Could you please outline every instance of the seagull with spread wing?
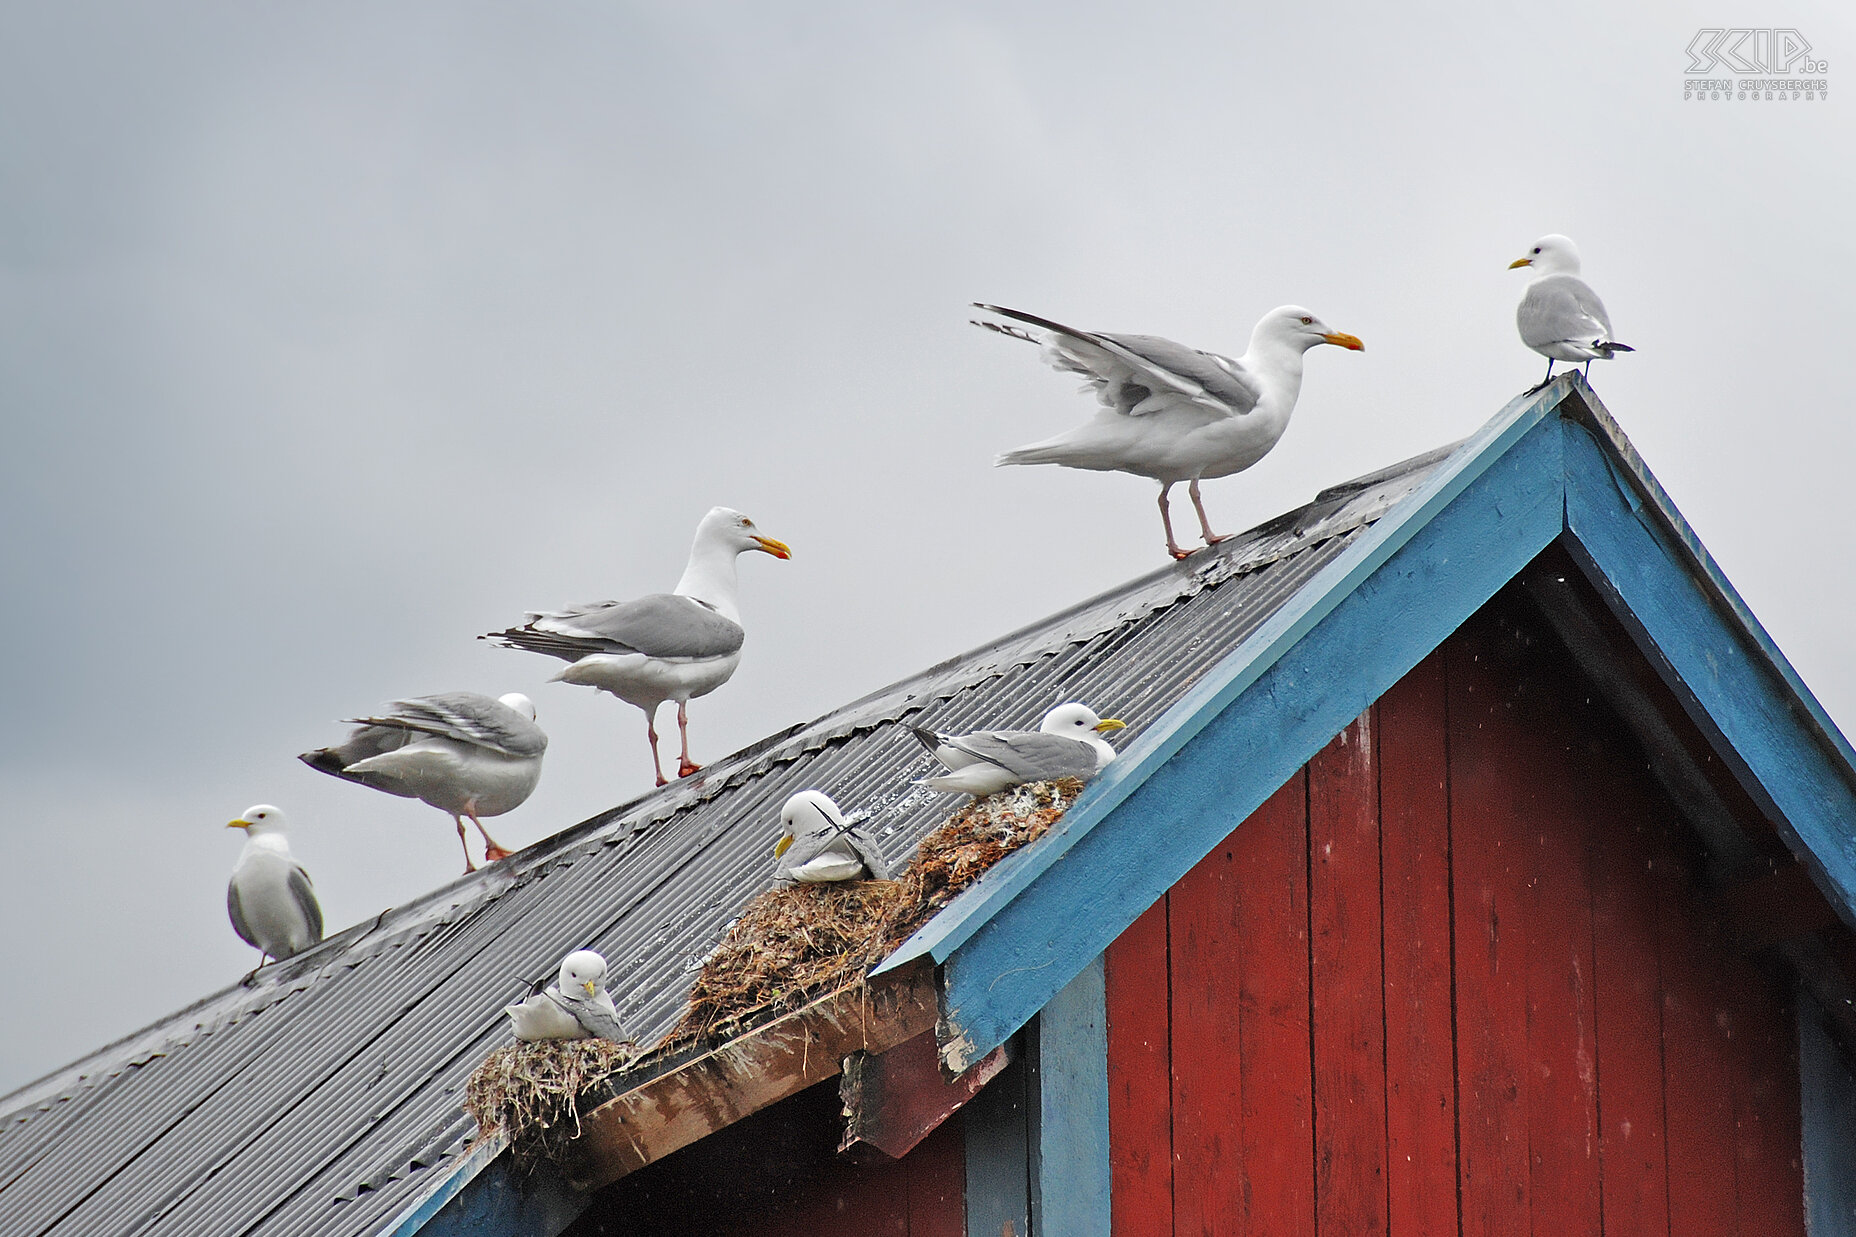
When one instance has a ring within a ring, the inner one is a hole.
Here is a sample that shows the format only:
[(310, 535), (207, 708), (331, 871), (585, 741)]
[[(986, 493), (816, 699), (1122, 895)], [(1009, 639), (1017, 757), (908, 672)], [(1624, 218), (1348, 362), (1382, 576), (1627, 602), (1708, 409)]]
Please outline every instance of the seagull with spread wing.
[(517, 1039), (523, 1042), (595, 1038), (620, 1043), (627, 1042), (617, 1016), (614, 1000), (604, 987), (608, 967), (602, 955), (592, 950), (576, 950), (561, 961), (557, 981), (504, 1008)]
[(252, 976), (269, 960), (284, 960), (322, 941), (323, 916), (307, 871), (292, 858), (284, 831), (286, 819), (280, 808), (260, 803), (226, 826), (245, 830), (247, 837), (228, 885), (227, 906), (229, 917), (238, 937), (261, 951), (261, 961)]
[(1207, 546), (1224, 539), (1212, 531), (1200, 494), (1200, 481), (1234, 474), (1252, 466), (1273, 448), (1286, 429), (1299, 396), (1305, 352), (1322, 343), (1363, 351), (1360, 339), (1330, 329), (1308, 310), (1289, 305), (1272, 310), (1255, 326), (1247, 352), (1239, 360), (1197, 350), (1158, 336), (1085, 332), (1016, 310), (976, 303), (978, 308), (1033, 328), (979, 320), (975, 324), (1007, 336), (1041, 345), (1046, 362), (1060, 371), (1081, 374), (1103, 407), (1091, 421), (1062, 435), (1004, 453), (995, 460), (998, 465), (1050, 464), (1094, 471), (1120, 471), (1151, 478), (1160, 484), (1159, 505), (1169, 553), (1177, 560), (1189, 555), (1174, 539), (1168, 496), (1173, 485), (1186, 482)]
[(675, 700), (681, 741), (679, 777), (699, 771), (689, 752), (686, 703), (725, 684), (738, 666), (745, 637), (738, 607), (737, 555), (756, 550), (785, 561), (792, 551), (780, 541), (760, 535), (751, 519), (729, 508), (715, 507), (700, 521), (684, 574), (673, 593), (649, 595), (628, 601), (606, 601), (549, 612), (531, 612), (523, 626), (483, 636), (507, 647), (551, 655), (571, 663), (553, 679), (608, 692), (645, 711), (657, 785), (667, 785), (659, 757), (655, 715), (662, 703)]
[(1546, 377), (1526, 393), (1535, 393), (1550, 383), (1555, 362), (1583, 363), (1588, 378), (1591, 359), (1612, 359), (1614, 353), (1635, 350), (1612, 339), (1608, 314), (1598, 295), (1579, 276), (1581, 265), (1579, 252), (1570, 238), (1556, 233), (1540, 237), (1525, 255), (1511, 263), (1509, 269), (1530, 268), (1535, 272), (1517, 309), (1517, 327), (1525, 346), (1548, 358)]
[(519, 692), (495, 699), (472, 692), (452, 692), (393, 701), (377, 714), (346, 720), (357, 727), (342, 744), (301, 754), (298, 758), (316, 770), (401, 797), (417, 798), (451, 815), (464, 850), (467, 871), (475, 871), (462, 819), (468, 817), (483, 837), (487, 863), (505, 858), (511, 853), (491, 839), (480, 818), (508, 813), (526, 801), (538, 783), (548, 738), (537, 724), (534, 704)]
[(782, 835), (775, 847), (776, 879), (805, 883), (834, 882), (865, 878), (889, 880), (888, 867), (866, 831), (847, 822), (836, 802), (819, 790), (807, 789), (791, 795), (781, 811)]
[(960, 735), (941, 734), (918, 726), (910, 729), (948, 772), (916, 782), (940, 791), (983, 796), (1025, 783), (1071, 777), (1087, 781), (1112, 761), (1117, 753), (1100, 735), (1126, 726), (1121, 720), (1101, 717), (1081, 703), (1066, 703), (1047, 712), (1037, 731), (986, 731)]

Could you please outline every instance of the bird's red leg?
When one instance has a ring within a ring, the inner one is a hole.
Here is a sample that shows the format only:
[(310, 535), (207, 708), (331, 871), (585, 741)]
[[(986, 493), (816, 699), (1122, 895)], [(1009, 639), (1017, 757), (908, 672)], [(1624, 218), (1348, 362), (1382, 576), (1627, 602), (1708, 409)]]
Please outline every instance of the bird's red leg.
[(507, 858), (512, 852), (502, 847), (492, 839), (474, 811), (467, 811), (467, 815), (483, 837), (485, 844), (486, 862), (494, 862)]
[(1158, 502), (1165, 532), (1168, 552), (1175, 560), (1182, 560), (1188, 556), (1189, 552), (1182, 549), (1177, 543), (1171, 526), (1169, 500), (1170, 483), (1163, 483)]
[(467, 842), (467, 836), (462, 817), (454, 813), (453, 817), (464, 853), (466, 864), (466, 873), (478, 870), (471, 858)]
[(687, 702), (679, 700), (677, 715), (681, 739), (679, 770), (679, 777), (687, 776), (700, 770), (701, 767), (692, 761), (689, 752), (686, 706)]
[(663, 775), (659, 756), (658, 737), (654, 724), (654, 709), (647, 711), (647, 732), (653, 756), (654, 773), (656, 778), (656, 785), (660, 787), (667, 785), (668, 781)]
[(1198, 516), (1204, 539), (1207, 545), (1214, 545), (1228, 538), (1229, 535), (1219, 535), (1212, 532), (1207, 515), (1202, 504), (1198, 479), (1194, 478), (1189, 484), (1189, 493)]

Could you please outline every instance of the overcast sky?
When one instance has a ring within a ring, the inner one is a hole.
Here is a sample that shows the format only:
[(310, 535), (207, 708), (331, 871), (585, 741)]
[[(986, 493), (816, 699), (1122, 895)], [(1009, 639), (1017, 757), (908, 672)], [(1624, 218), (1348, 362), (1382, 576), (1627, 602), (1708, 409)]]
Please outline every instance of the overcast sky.
[[(1368, 346), (1312, 352), (1293, 426), (1253, 471), (1205, 487), (1215, 522), (1236, 530), (1307, 500), (1316, 489), (1471, 433), (1545, 368), (1514, 336), (1524, 273), (1504, 269), (1542, 232), (1570, 233), (1631, 354), (1593, 371), (1594, 386), (1832, 717), (1856, 725), (1856, 658), (1850, 653), (1850, 355), (1856, 338), (1852, 14), (1846, 5), (1445, 5), (747, 5), (0, 3), (0, 607), (6, 708), (1, 716), (0, 1090), (236, 980), (256, 960), (226, 923), (223, 887), (243, 837), (222, 825), (256, 801), (282, 805), (334, 931), (454, 877), (458, 844), (442, 813), (314, 774), (293, 756), (341, 736), (336, 720), (401, 694), (527, 691), (552, 739), (541, 789), (492, 829), (506, 844), (530, 843), (649, 787), (641, 714), (607, 696), (545, 681), (559, 663), (472, 640), (536, 607), (671, 588), (705, 509), (738, 506), (796, 555), (741, 561), (747, 650), (734, 681), (690, 709), (697, 758), (714, 758), (1163, 563), (1151, 483), (1130, 477), (988, 466), (995, 452), (1061, 431), (1091, 407), (1028, 349), (968, 327), (966, 302), (984, 299), (1095, 328), (1154, 333), (1236, 356), (1264, 310), (1298, 301)], [(1828, 102), (1684, 102), (1685, 50), (1702, 22), (1796, 27), (1830, 65)], [(37, 996), (63, 984), (86, 994), (80, 1026), (45, 1034)]]

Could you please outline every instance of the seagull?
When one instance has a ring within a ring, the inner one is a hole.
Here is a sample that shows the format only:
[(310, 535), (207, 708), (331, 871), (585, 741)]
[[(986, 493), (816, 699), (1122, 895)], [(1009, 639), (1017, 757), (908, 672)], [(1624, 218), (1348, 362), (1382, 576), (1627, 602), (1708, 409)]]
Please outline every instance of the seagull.
[(686, 569), (673, 594), (651, 594), (629, 601), (606, 601), (549, 612), (530, 612), (523, 626), (482, 636), (508, 647), (547, 654), (572, 663), (550, 680), (590, 686), (610, 693), (645, 711), (657, 786), (667, 785), (659, 759), (655, 712), (664, 702), (675, 699), (681, 742), (678, 776), (687, 776), (701, 769), (690, 757), (687, 727), (687, 702), (725, 684), (737, 668), (744, 639), (737, 602), (736, 555), (759, 550), (784, 561), (792, 556), (786, 544), (759, 534), (752, 520), (731, 508), (715, 507), (699, 522)]
[(261, 950), (261, 962), (246, 978), (248, 983), (269, 959), (284, 960), (322, 941), (323, 917), (308, 874), (291, 856), (284, 832), (285, 814), (276, 806), (261, 804), (248, 808), (242, 816), (229, 822), (227, 827), (244, 829), (248, 835), (228, 885), (227, 909), (232, 924), (240, 939)]
[(1588, 379), (1591, 359), (1612, 359), (1615, 352), (1631, 352), (1635, 349), (1610, 339), (1611, 325), (1603, 303), (1589, 285), (1579, 278), (1580, 258), (1574, 242), (1564, 235), (1550, 234), (1537, 239), (1526, 255), (1511, 263), (1509, 269), (1528, 267), (1536, 271), (1517, 309), (1517, 324), (1522, 341), (1531, 349), (1548, 358), (1547, 376), (1526, 393), (1538, 392), (1550, 382), (1555, 361), (1583, 362)]
[(505, 858), (511, 853), (492, 839), (479, 818), (504, 814), (523, 804), (537, 786), (548, 738), (535, 721), (536, 710), (527, 696), (513, 692), (495, 699), (472, 692), (453, 692), (393, 701), (378, 715), (345, 720), (357, 727), (341, 745), (303, 753), (298, 758), (316, 770), (402, 797), (417, 798), (452, 815), (464, 852), (467, 872), (474, 871), (462, 818), (468, 817), (484, 838), (487, 863)]
[(867, 877), (876, 880), (889, 880), (889, 871), (872, 840), (863, 829), (847, 823), (840, 808), (829, 796), (813, 788), (795, 793), (786, 800), (781, 813), (783, 833), (775, 848), (777, 879), (804, 883), (835, 882)]
[(603, 985), (607, 970), (606, 960), (597, 952), (583, 949), (571, 953), (561, 962), (557, 981), (505, 1009), (517, 1039), (524, 1042), (594, 1038), (626, 1043), (613, 1000)]
[(1045, 361), (1058, 370), (1082, 375), (1102, 406), (1094, 419), (1064, 434), (1001, 454), (995, 465), (1052, 464), (1085, 470), (1125, 472), (1156, 479), (1168, 552), (1177, 560), (1189, 556), (1174, 539), (1168, 497), (1173, 485), (1185, 481), (1208, 546), (1225, 539), (1212, 531), (1201, 500), (1199, 482), (1244, 471), (1269, 453), (1285, 431), (1298, 398), (1306, 350), (1323, 343), (1358, 351), (1365, 347), (1357, 337), (1332, 330), (1310, 311), (1296, 306), (1282, 306), (1266, 314), (1253, 331), (1248, 350), (1240, 360), (1196, 350), (1158, 336), (1090, 333), (1012, 309), (976, 303), (974, 307), (1039, 329), (976, 320), (974, 324), (1010, 337), (1041, 345)]
[(956, 736), (942, 734), (920, 727), (910, 727), (917, 738), (949, 772), (915, 782), (936, 790), (982, 796), (1025, 783), (1067, 777), (1092, 778), (1114, 759), (1116, 752), (1100, 735), (1126, 726), (1121, 720), (1101, 717), (1080, 703), (1065, 703), (1047, 712), (1037, 731), (988, 731)]

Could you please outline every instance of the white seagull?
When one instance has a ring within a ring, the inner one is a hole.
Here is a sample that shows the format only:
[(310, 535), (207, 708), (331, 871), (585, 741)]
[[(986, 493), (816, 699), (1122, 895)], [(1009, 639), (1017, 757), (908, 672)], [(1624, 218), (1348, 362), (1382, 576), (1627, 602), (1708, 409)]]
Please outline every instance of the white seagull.
[(1100, 735), (1126, 726), (1121, 720), (1101, 717), (1081, 703), (1065, 703), (1047, 712), (1037, 731), (987, 731), (955, 736), (911, 726), (916, 737), (947, 770), (947, 774), (919, 780), (916, 784), (942, 791), (982, 796), (1025, 783), (1067, 777), (1092, 778), (1114, 759), (1116, 752)]
[(1332, 330), (1306, 309), (1288, 305), (1270, 311), (1255, 326), (1246, 355), (1237, 360), (1197, 350), (1158, 336), (1091, 333), (1011, 309), (976, 303), (977, 308), (1039, 328), (1035, 330), (979, 320), (976, 325), (1044, 347), (1043, 359), (1057, 370), (1081, 374), (1103, 407), (1094, 419), (1060, 436), (1003, 453), (996, 465), (1052, 464), (1085, 470), (1125, 472), (1156, 479), (1168, 552), (1178, 560), (1189, 554), (1176, 543), (1170, 520), (1169, 491), (1174, 484), (1186, 482), (1207, 546), (1225, 539), (1212, 531), (1200, 497), (1199, 481), (1230, 475), (1251, 467), (1272, 449), (1286, 429), (1298, 398), (1306, 350), (1324, 343), (1363, 351), (1359, 338)]
[(1635, 349), (1611, 339), (1611, 324), (1603, 303), (1589, 285), (1579, 278), (1580, 258), (1574, 242), (1564, 235), (1550, 234), (1537, 239), (1526, 255), (1511, 263), (1509, 269), (1528, 267), (1535, 272), (1517, 309), (1517, 324), (1522, 341), (1531, 349), (1548, 358), (1547, 376), (1527, 393), (1537, 392), (1550, 382), (1555, 361), (1584, 362), (1588, 378), (1591, 359), (1612, 359), (1615, 352), (1631, 352)]
[(777, 879), (805, 883), (833, 882), (864, 878), (889, 880), (889, 870), (873, 841), (862, 828), (847, 823), (840, 808), (827, 794), (810, 788), (791, 795), (780, 812), (783, 832), (775, 848)]
[(322, 941), (323, 917), (309, 875), (291, 856), (284, 832), (285, 814), (274, 805), (254, 805), (226, 827), (244, 829), (248, 835), (228, 885), (227, 910), (232, 924), (240, 939), (261, 950), (261, 961), (251, 976), (269, 960), (284, 960)]
[(594, 1038), (626, 1043), (613, 1000), (603, 986), (608, 966), (602, 955), (589, 949), (570, 952), (560, 965), (557, 981), (504, 1008), (517, 1039), (524, 1042)]
[(491, 839), (480, 818), (505, 814), (525, 802), (537, 785), (548, 738), (536, 723), (534, 703), (519, 692), (493, 699), (473, 692), (454, 692), (393, 701), (377, 715), (345, 719), (357, 727), (342, 744), (301, 754), (298, 759), (320, 771), (401, 797), (417, 798), (452, 815), (469, 872), (474, 870), (463, 822), (467, 816), (483, 836), (487, 863), (507, 857), (510, 852)]
[(590, 686), (610, 693), (645, 711), (657, 785), (665, 785), (654, 722), (656, 711), (665, 701), (676, 700), (680, 742), (679, 777), (700, 770), (690, 757), (687, 727), (687, 702), (725, 684), (738, 666), (744, 635), (738, 607), (736, 557), (746, 551), (762, 551), (784, 561), (792, 556), (787, 545), (758, 533), (752, 520), (731, 508), (715, 507), (698, 524), (686, 570), (673, 593), (649, 595), (628, 601), (604, 601), (551, 612), (531, 612), (523, 626), (483, 636), (507, 647), (548, 654), (572, 663), (552, 680)]

